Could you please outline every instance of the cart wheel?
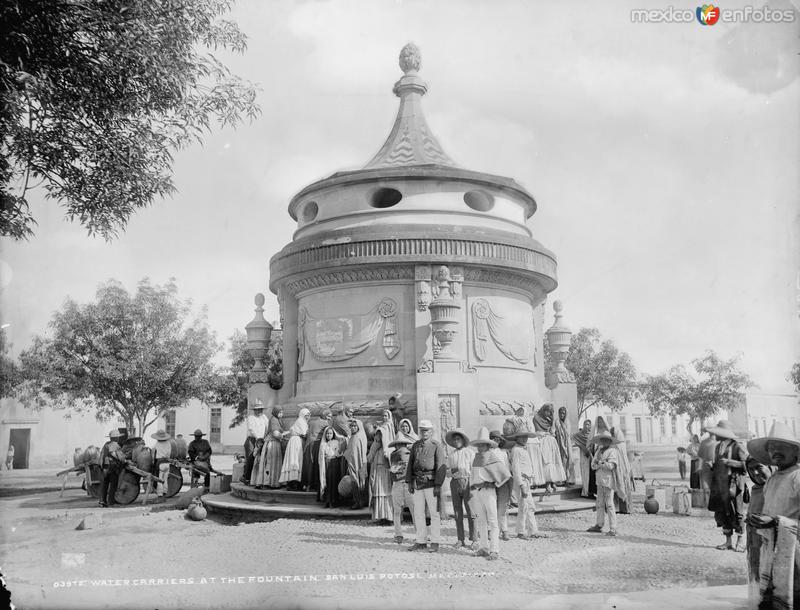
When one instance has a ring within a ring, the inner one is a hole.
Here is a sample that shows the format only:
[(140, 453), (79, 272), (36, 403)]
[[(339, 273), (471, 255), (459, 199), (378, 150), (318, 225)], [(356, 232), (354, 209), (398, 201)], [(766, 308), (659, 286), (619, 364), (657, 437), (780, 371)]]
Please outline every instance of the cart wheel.
[(103, 474), (102, 470), (98, 464), (92, 464), (89, 466), (90, 480), (84, 479), (87, 493), (93, 498), (99, 498)]
[(118, 485), (115, 497), (116, 502), (120, 504), (126, 505), (135, 501), (139, 494), (140, 490), (140, 476), (132, 472), (126, 470), (120, 474)]
[(170, 465), (169, 474), (167, 480), (167, 484), (166, 497), (173, 497), (179, 492), (183, 485), (183, 476), (181, 468), (174, 465)]

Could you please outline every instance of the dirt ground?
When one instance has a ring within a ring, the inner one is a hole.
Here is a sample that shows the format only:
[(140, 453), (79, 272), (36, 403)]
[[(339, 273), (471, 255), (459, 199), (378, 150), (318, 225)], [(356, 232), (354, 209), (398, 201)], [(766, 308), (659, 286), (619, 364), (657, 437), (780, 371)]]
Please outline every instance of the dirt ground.
[[(490, 562), (454, 548), (455, 528), (452, 518), (443, 525), (444, 544), (439, 554), (411, 553), (392, 541), (393, 528), (373, 525), (365, 521), (281, 519), (267, 523), (231, 524), (209, 520), (192, 522), (182, 512), (165, 506), (100, 509), (78, 489), (69, 489), (61, 499), (56, 492), (0, 499), (2, 518), (0, 562), (14, 604), (22, 608), (178, 608), (433, 607), (537, 607), (726, 607), (745, 607), (746, 555), (712, 548), (722, 540), (709, 513), (695, 508), (693, 516), (646, 515), (639, 494), (632, 515), (620, 515), (617, 538), (584, 532), (595, 518), (591, 511), (539, 517), (540, 528), (551, 535), (547, 540), (501, 542), (501, 560)], [(92, 527), (83, 531), (74, 529), (86, 515)], [(716, 587), (713, 601), (704, 587)], [(411, 523), (405, 526), (407, 543), (411, 535)]]

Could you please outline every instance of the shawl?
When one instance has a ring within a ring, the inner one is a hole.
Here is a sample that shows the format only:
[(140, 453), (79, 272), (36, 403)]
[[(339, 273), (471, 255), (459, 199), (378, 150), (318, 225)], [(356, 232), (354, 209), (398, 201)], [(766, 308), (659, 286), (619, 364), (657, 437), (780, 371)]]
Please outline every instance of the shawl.
[(400, 423), (398, 427), (397, 432), (402, 431), (402, 422), (407, 422), (410, 429), (410, 431), (407, 435), (415, 442), (419, 440), (419, 436), (415, 433), (412, 422), (409, 419), (405, 418), (401, 420), (400, 419)]
[(367, 453), (367, 439), (363, 424), (360, 420), (354, 419), (358, 427), (358, 431), (350, 436), (344, 455), (348, 463), (349, 473), (357, 475), (359, 487), (363, 485), (366, 475)]
[(393, 442), (396, 436), (396, 432), (393, 421), (391, 411), (385, 409), (383, 412), (384, 417), (388, 414), (389, 418), (382, 423), (377, 429), (381, 432), (383, 450), (386, 457), (388, 459), (395, 448), (389, 447), (389, 443)]
[(561, 454), (562, 460), (568, 460), (572, 457), (570, 452), (571, 444), (570, 424), (568, 419), (561, 421), (560, 417), (556, 417), (554, 424), (554, 434), (558, 443), (559, 449)]
[[(327, 426), (322, 433), (322, 438), (320, 445), (318, 458), (320, 485), (320, 494), (324, 494), (326, 487), (326, 454), (331, 450), (335, 450), (337, 456), (342, 454), (342, 439), (333, 426)], [(330, 442), (326, 440), (327, 430), (332, 429), (334, 435)]]
[(308, 421), (305, 416), (310, 414), (309, 409), (305, 408), (300, 410), (297, 418), (292, 426), (290, 430), (293, 435), (298, 436), (306, 436), (308, 429)]
[(589, 441), (591, 437), (590, 432), (586, 432), (583, 427), (579, 432), (572, 434), (572, 438), (575, 443), (581, 450), (584, 454), (588, 453), (591, 457), (591, 451), (589, 445)]
[(380, 444), (376, 439), (373, 440), (367, 456), (367, 462), (372, 465), (373, 469), (377, 463), (384, 461), (388, 464), (389, 458), (393, 448), (385, 448), (385, 442), (383, 439), (383, 434), (380, 428), (375, 432), (381, 432), (381, 440)]
[(635, 486), (631, 466), (627, 454), (627, 443), (621, 429), (617, 429), (614, 436), (616, 440), (621, 441), (614, 447), (618, 452), (620, 457), (618, 467), (621, 481), (625, 489), (627, 501), (632, 500), (632, 496)]
[[(621, 458), (616, 466), (611, 473), (612, 475), (612, 488), (615, 494), (619, 497), (621, 501), (628, 502), (627, 489), (621, 473), (622, 467)], [(594, 457), (599, 457), (606, 451), (610, 451), (619, 453), (614, 445), (605, 448), (598, 445), (596, 456)]]
[(511, 478), (511, 473), (509, 469), (499, 456), (491, 450), (482, 453), (477, 452), (472, 463), (472, 469), (478, 468), (482, 469), (487, 479), (491, 479), (498, 488)]
[(537, 432), (545, 432), (549, 433), (552, 431), (553, 423), (553, 412), (552, 407), (548, 405), (543, 405), (536, 413), (533, 417), (534, 430)]
[(270, 418), (269, 423), (265, 437), (269, 439), (272, 438), (279, 441), (281, 440), (284, 430), (281, 420), (273, 414)]

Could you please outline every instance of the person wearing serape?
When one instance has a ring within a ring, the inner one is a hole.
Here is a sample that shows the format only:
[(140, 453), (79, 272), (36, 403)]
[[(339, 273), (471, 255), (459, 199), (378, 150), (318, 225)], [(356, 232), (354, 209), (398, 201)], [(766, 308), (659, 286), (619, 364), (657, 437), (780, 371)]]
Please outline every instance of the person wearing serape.
[(445, 442), (454, 449), (447, 455), (448, 469), (451, 477), (450, 484), (451, 497), (456, 525), (457, 541), (455, 545), (457, 549), (466, 546), (464, 525), (463, 521), (465, 513), (468, 521), (469, 539), (472, 544), (475, 540), (474, 517), (470, 510), (469, 503), (470, 496), (469, 483), (471, 467), (476, 451), (468, 445), (470, 441), (463, 429), (457, 428), (449, 431), (445, 434)]
[[(716, 547), (719, 550), (733, 550), (737, 552), (745, 552), (745, 544), (742, 539), (744, 519), (745, 464), (748, 454), (743, 442), (738, 439), (730, 422), (722, 419), (717, 426), (707, 428), (708, 432), (714, 435), (718, 442), (715, 449), (711, 473), (711, 480), (708, 510), (713, 511), (717, 526), (721, 528), (726, 538), (726, 542)], [(736, 546), (731, 542), (734, 531), (737, 535)]]
[(122, 435), (116, 428), (108, 434), (109, 441), (104, 444), (100, 452), (100, 465), (102, 473), (99, 505), (104, 507), (116, 505), (115, 496), (118, 484), (119, 477), (124, 467), (126, 459), (118, 442)]
[(487, 427), (482, 427), (479, 431), (477, 438), (470, 443), (478, 452), (473, 460), (470, 476), (470, 502), (472, 510), (476, 517), (476, 527), (480, 546), (474, 555), (479, 556), (484, 556), (491, 560), (499, 559), (499, 526), (497, 516), (497, 508), (496, 489), (511, 478), (510, 471), (499, 457), (489, 450), (498, 446), (491, 438)]
[(447, 472), (447, 465), (445, 452), (441, 443), (433, 437), (433, 424), (428, 420), (419, 421), (420, 439), (412, 445), (406, 475), (409, 490), (414, 496), (414, 518), (416, 529), (416, 543), (409, 548), (410, 551), (422, 550), (426, 548), (427, 530), (425, 515), (427, 506), (430, 514), (430, 537), (431, 543), (428, 552), (438, 552), (441, 539), (441, 520), (439, 506), (441, 499), (441, 487), (445, 480)]
[(616, 530), (617, 522), (614, 501), (615, 494), (626, 500), (624, 484), (621, 479), (619, 468), (619, 453), (614, 446), (619, 442), (611, 434), (602, 417), (598, 416), (592, 441), (598, 447), (593, 457), (591, 467), (596, 473), (597, 492), (596, 499), (596, 524), (588, 529), (589, 532), (602, 532), (605, 522), (605, 517), (608, 516), (609, 528), (607, 535), (616, 537)]
[[(210, 460), (213, 452), (210, 443), (204, 438), (205, 434), (198, 428), (193, 432), (194, 440), (189, 443), (188, 450), (188, 456), (189, 460), (194, 467), (204, 473), (204, 486), (209, 489), (210, 483), (210, 475), (211, 467)], [(199, 477), (195, 470), (192, 470), (191, 480), (194, 485)]]
[(239, 481), (249, 485), (253, 484), (251, 480), (255, 459), (254, 451), (256, 442), (260, 438), (264, 438), (268, 424), (268, 420), (263, 411), (263, 403), (258, 399), (253, 407), (253, 413), (246, 418), (247, 434), (244, 444), (245, 460), (245, 465), (243, 475)]
[(580, 452), (580, 473), (582, 486), (581, 493), (581, 497), (591, 497), (595, 494), (590, 494), (589, 487), (592, 472), (591, 465), (592, 454), (589, 446), (591, 437), (591, 420), (586, 419), (580, 431), (572, 435), (572, 439), (578, 447)]
[(748, 567), (748, 597), (751, 608), (757, 608), (760, 599), (759, 588), (760, 571), (759, 570), (762, 539), (756, 527), (750, 523), (750, 516), (763, 513), (764, 502), (764, 486), (772, 473), (773, 467), (764, 465), (750, 455), (745, 462), (746, 471), (752, 483), (749, 491), (750, 495), (746, 520), (746, 543)]
[(154, 473), (159, 479), (157, 486), (157, 496), (159, 500), (163, 500), (167, 492), (168, 484), (168, 478), (170, 470), (170, 463), (169, 461), (172, 457), (172, 448), (171, 437), (164, 429), (160, 429), (150, 437), (156, 440), (153, 450), (154, 463), (153, 464)]
[(270, 418), (266, 435), (266, 451), (262, 450), (261, 463), (261, 470), (266, 476), (264, 483), (267, 487), (275, 489), (280, 487), (280, 477), (283, 460), (282, 440), (287, 433), (284, 430), (281, 419), (284, 410), (280, 407), (274, 407)]
[(366, 486), (367, 470), (367, 438), (362, 421), (352, 418), (349, 422), (350, 437), (349, 436), (344, 454), (347, 464), (347, 473), (353, 481), (353, 498), (352, 509), (358, 509), (368, 504), (368, 490)]
[(287, 489), (294, 491), (300, 490), (303, 466), (303, 445), (307, 436), (308, 428), (308, 422), (310, 418), (310, 412), (308, 408), (302, 408), (299, 412), (296, 420), (290, 429), (290, 437), (286, 449), (281, 469), (280, 478), (280, 483), (287, 484)]
[(535, 516), (536, 509), (532, 494), (532, 480), (533, 469), (527, 447), (527, 441), (533, 434), (524, 423), (520, 421), (520, 425), (507, 437), (515, 443), (511, 450), (511, 462), (512, 484), (520, 496), (516, 524), (516, 534), (518, 538), (527, 540), (531, 538), (541, 538), (547, 536), (539, 532)]
[(573, 485), (575, 481), (575, 467), (572, 458), (572, 448), (571, 427), (567, 415), (567, 408), (563, 406), (559, 408), (557, 417), (554, 420), (553, 433), (557, 442), (566, 478), (565, 479), (567, 485)]
[[(513, 487), (513, 479), (510, 478), (507, 482), (497, 488), (496, 492), (497, 498), (497, 505), (498, 523), (500, 530), (500, 539), (504, 541), (509, 541), (508, 530), (508, 508), (512, 497)], [(497, 443), (497, 447), (490, 450), (504, 463), (507, 468), (511, 469), (510, 456), (512, 441), (507, 441), (502, 435), (500, 431), (495, 430), (490, 432), (490, 439)]]
[(372, 509), (372, 519), (379, 522), (391, 522), (393, 514), (391, 493), (392, 487), (389, 458), (392, 449), (388, 447), (384, 448), (383, 439), (384, 427), (376, 430), (367, 458), (367, 462), (370, 466), (369, 478), (370, 500), (370, 505)]
[(775, 421), (769, 434), (765, 437), (754, 439), (748, 442), (747, 449), (752, 457), (760, 462), (778, 468), (764, 484), (764, 503), (762, 512), (749, 515), (747, 522), (757, 528), (762, 538), (759, 569), (760, 575), (760, 609), (772, 608), (791, 609), (800, 599), (800, 443), (786, 424)]
[(343, 455), (346, 440), (339, 436), (331, 424), (323, 430), (318, 452), (318, 465), (317, 469), (319, 480), (320, 499), (324, 499), (326, 508), (334, 508), (340, 506), (342, 501), (338, 491), (339, 483), (345, 474), (347, 467)]
[(553, 404), (545, 402), (533, 417), (534, 430), (539, 441), (541, 461), (542, 460), (546, 491), (548, 495), (556, 490), (556, 484), (562, 483), (567, 479), (562, 462), (558, 442), (553, 434), (554, 424)]

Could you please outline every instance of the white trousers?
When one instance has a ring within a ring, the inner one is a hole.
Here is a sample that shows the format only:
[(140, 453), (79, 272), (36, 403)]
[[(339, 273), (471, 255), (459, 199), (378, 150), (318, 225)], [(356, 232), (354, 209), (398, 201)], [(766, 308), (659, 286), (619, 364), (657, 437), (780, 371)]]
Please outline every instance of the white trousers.
[(536, 509), (532, 494), (528, 488), (528, 497), (523, 497), (521, 486), (518, 489), (520, 498), (516, 523), (516, 534), (530, 535), (539, 532), (535, 516)]
[(480, 549), (487, 550), (491, 553), (499, 553), (499, 528), (497, 512), (497, 496), (494, 487), (486, 487), (471, 491), (470, 506), (476, 518), (476, 527)]
[(409, 508), (412, 516), (412, 522), (416, 524), (414, 512), (414, 495), (409, 492), (407, 483), (404, 481), (394, 481), (392, 489), (393, 517), (395, 536), (402, 536), (402, 514), (404, 506)]
[(605, 486), (597, 485), (596, 508), (596, 514), (597, 516), (596, 525), (603, 528), (606, 514), (608, 517), (610, 531), (616, 531), (617, 522), (614, 504), (614, 490)]
[(441, 532), (441, 521), (439, 512), (437, 508), (437, 498), (435, 497), (433, 488), (427, 488), (421, 490), (417, 489), (413, 494), (413, 506), (414, 524), (416, 527), (416, 544), (427, 544), (427, 533), (425, 509), (427, 505), (430, 515), (430, 542), (440, 544)]
[(168, 478), (170, 469), (170, 464), (166, 462), (159, 464), (159, 482), (157, 485), (157, 492), (158, 496), (166, 495), (167, 491)]

